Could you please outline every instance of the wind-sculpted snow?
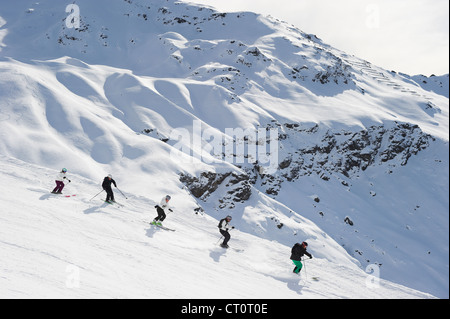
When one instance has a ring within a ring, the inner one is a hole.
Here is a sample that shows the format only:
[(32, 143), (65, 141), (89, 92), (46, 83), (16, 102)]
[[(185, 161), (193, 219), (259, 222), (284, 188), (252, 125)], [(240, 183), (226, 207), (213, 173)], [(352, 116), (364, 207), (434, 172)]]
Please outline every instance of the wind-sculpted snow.
[[(448, 77), (410, 76), (389, 71), (327, 45), (316, 37), (277, 19), (248, 12), (226, 13), (182, 2), (153, 0), (78, 0), (75, 5), (51, 0), (43, 2), (4, 1), (0, 5), (0, 166), (4, 181), (2, 188), (8, 214), (3, 217), (9, 228), (0, 242), (14, 257), (5, 269), (13, 273), (5, 295), (38, 296), (37, 286), (49, 281), (51, 271), (43, 271), (15, 291), (13, 281), (23, 279), (19, 273), (31, 274), (32, 262), (60, 268), (73, 263), (88, 273), (86, 282), (98, 276), (109, 265), (121, 264), (122, 279), (106, 285), (115, 272), (108, 271), (86, 289), (74, 293), (44, 284), (50, 296), (98, 297), (94, 285), (105, 285), (99, 294), (112, 297), (153, 296), (146, 285), (133, 284), (121, 290), (137, 268), (140, 277), (160, 286), (159, 296), (191, 297), (189, 289), (170, 295), (180, 282), (187, 287), (199, 279), (193, 270), (169, 282), (149, 276), (149, 267), (163, 268), (176, 263), (167, 245), (188, 256), (186, 269), (194, 269), (199, 259), (206, 280), (198, 295), (210, 297), (210, 282), (223, 279), (210, 271), (219, 263), (225, 274), (242, 273), (225, 293), (230, 297), (249, 297), (248, 290), (232, 295), (244, 286), (236, 282), (244, 280), (263, 297), (393, 297), (428, 297), (390, 283), (378, 291), (364, 291), (365, 267), (380, 269), (381, 278), (448, 299)], [(317, 288), (301, 288), (290, 276), (289, 248), (296, 242), (308, 241), (324, 279)], [(234, 241), (245, 248), (247, 263), (239, 264), (240, 259), (204, 244), (217, 241), (217, 221), (230, 213), (237, 228)], [(125, 213), (87, 201), (100, 191), (100, 180), (111, 173), (130, 199)], [(177, 211), (167, 219), (178, 229), (173, 238), (156, 232), (136, 220), (155, 214), (153, 205), (170, 193)], [(77, 198), (70, 198), (67, 204), (49, 196), (55, 173), (65, 166), (75, 177), (66, 189), (77, 191)], [(16, 234), (31, 231), (20, 220), (24, 218), (39, 222), (52, 224), (46, 233), (32, 227), (33, 243), (22, 239)], [(25, 250), (33, 254), (30, 264), (20, 264)], [(82, 253), (76, 244), (79, 240), (94, 248)], [(58, 247), (53, 237), (61, 235), (68, 248)], [(144, 261), (157, 254), (161, 260)], [(108, 263), (96, 258), (98, 252)]]

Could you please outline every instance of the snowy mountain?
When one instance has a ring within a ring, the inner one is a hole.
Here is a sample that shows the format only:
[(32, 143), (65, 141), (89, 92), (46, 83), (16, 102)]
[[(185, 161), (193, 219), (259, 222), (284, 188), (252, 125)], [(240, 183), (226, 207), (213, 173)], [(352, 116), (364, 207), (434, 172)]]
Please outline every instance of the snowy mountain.
[[(222, 13), (203, 6), (164, 0), (80, 0), (69, 6), (55, 0), (41, 2), (21, 1), (0, 4), (0, 158), (2, 217), (1, 246), (0, 297), (16, 297), (283, 298), (448, 298), (449, 271), (448, 266), (448, 176), (448, 75), (437, 77), (411, 76), (388, 71), (323, 43), (320, 39), (274, 18), (248, 12)], [(306, 240), (313, 256), (301, 278), (292, 273), (290, 250), (293, 244)], [(171, 195), (174, 211), (163, 224), (177, 231), (168, 233), (147, 224), (156, 216), (154, 207), (166, 193)], [(117, 200), (126, 205), (120, 208), (100, 202), (101, 180), (111, 172), (123, 194), (115, 190)], [(225, 250), (214, 244), (219, 241), (218, 220), (230, 214), (236, 227), (229, 245), (244, 251)], [(63, 192), (74, 197), (50, 195), (56, 173), (67, 166), (71, 180)], [(78, 270), (81, 281), (77, 289), (67, 289), (67, 277), (71, 269)], [(375, 289), (370, 283), (372, 271), (382, 279)], [(214, 289), (216, 281), (227, 281), (221, 292)]]

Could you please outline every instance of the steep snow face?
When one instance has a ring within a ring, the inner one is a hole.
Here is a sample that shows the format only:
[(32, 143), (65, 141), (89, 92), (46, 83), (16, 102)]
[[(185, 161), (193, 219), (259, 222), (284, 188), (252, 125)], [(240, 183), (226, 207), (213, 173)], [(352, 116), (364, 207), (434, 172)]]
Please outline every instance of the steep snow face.
[[(422, 75), (417, 75), (412, 77), (413, 80), (423, 88), (428, 91), (434, 92), (438, 94), (442, 95), (448, 98), (449, 96), (449, 76), (449, 74), (440, 76), (432, 75), (429, 77)], [(404, 76), (408, 77), (407, 75)]]
[[(231, 213), (245, 238), (251, 238), (253, 248), (259, 239), (272, 251), (288, 251), (294, 242), (307, 240), (322, 263), (342, 264), (349, 268), (376, 265), (384, 278), (442, 297), (448, 297), (448, 77), (413, 77), (388, 71), (329, 46), (316, 37), (275, 19), (246, 12), (228, 14), (181, 2), (122, 0), (79, 1), (70, 7), (55, 0), (42, 3), (13, 2), (0, 4), (0, 153), (5, 163), (15, 158), (32, 165), (38, 170), (68, 168), (84, 181), (78, 192), (92, 196), (99, 191), (90, 186), (112, 172), (120, 188), (142, 200), (134, 212), (149, 211), (143, 203), (156, 202), (166, 194), (171, 194), (185, 215), (178, 220), (180, 224), (199, 215), (214, 221)], [(188, 224), (189, 233), (200, 231), (195, 226)], [(81, 211), (90, 211), (83, 199)], [(37, 178), (51, 181), (53, 176)]]

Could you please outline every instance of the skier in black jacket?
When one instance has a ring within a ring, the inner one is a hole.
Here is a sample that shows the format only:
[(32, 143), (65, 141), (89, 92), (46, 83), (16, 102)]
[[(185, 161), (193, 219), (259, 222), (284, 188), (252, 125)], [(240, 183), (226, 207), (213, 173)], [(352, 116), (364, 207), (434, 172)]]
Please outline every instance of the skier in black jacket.
[(114, 194), (112, 190), (111, 184), (115, 184), (113, 185), (117, 188), (116, 182), (112, 179), (112, 175), (110, 174), (104, 178), (102, 185), (103, 188), (106, 192), (107, 193), (106, 202), (114, 202)]
[(294, 262), (295, 267), (293, 271), (294, 273), (299, 274), (299, 273), (303, 267), (303, 265), (300, 259), (304, 256), (302, 255), (307, 255), (311, 260), (312, 256), (306, 249), (308, 245), (306, 242), (302, 242), (302, 244), (297, 243), (292, 247), (291, 251), (291, 255), (290, 259)]

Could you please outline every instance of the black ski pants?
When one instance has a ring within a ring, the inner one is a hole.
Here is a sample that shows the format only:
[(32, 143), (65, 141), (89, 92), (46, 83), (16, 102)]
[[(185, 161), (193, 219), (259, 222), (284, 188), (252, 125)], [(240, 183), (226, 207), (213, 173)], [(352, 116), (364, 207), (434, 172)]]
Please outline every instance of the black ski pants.
[(166, 216), (165, 212), (164, 211), (160, 206), (156, 206), (157, 211), (158, 215), (154, 220), (156, 221), (160, 221), (161, 222), (165, 220)]
[(107, 194), (106, 201), (114, 201), (114, 194), (111, 187), (107, 187), (103, 190), (105, 190)]
[(231, 237), (228, 231), (223, 231), (225, 230), (220, 229), (220, 232), (224, 238), (223, 245), (227, 245), (227, 244)]

